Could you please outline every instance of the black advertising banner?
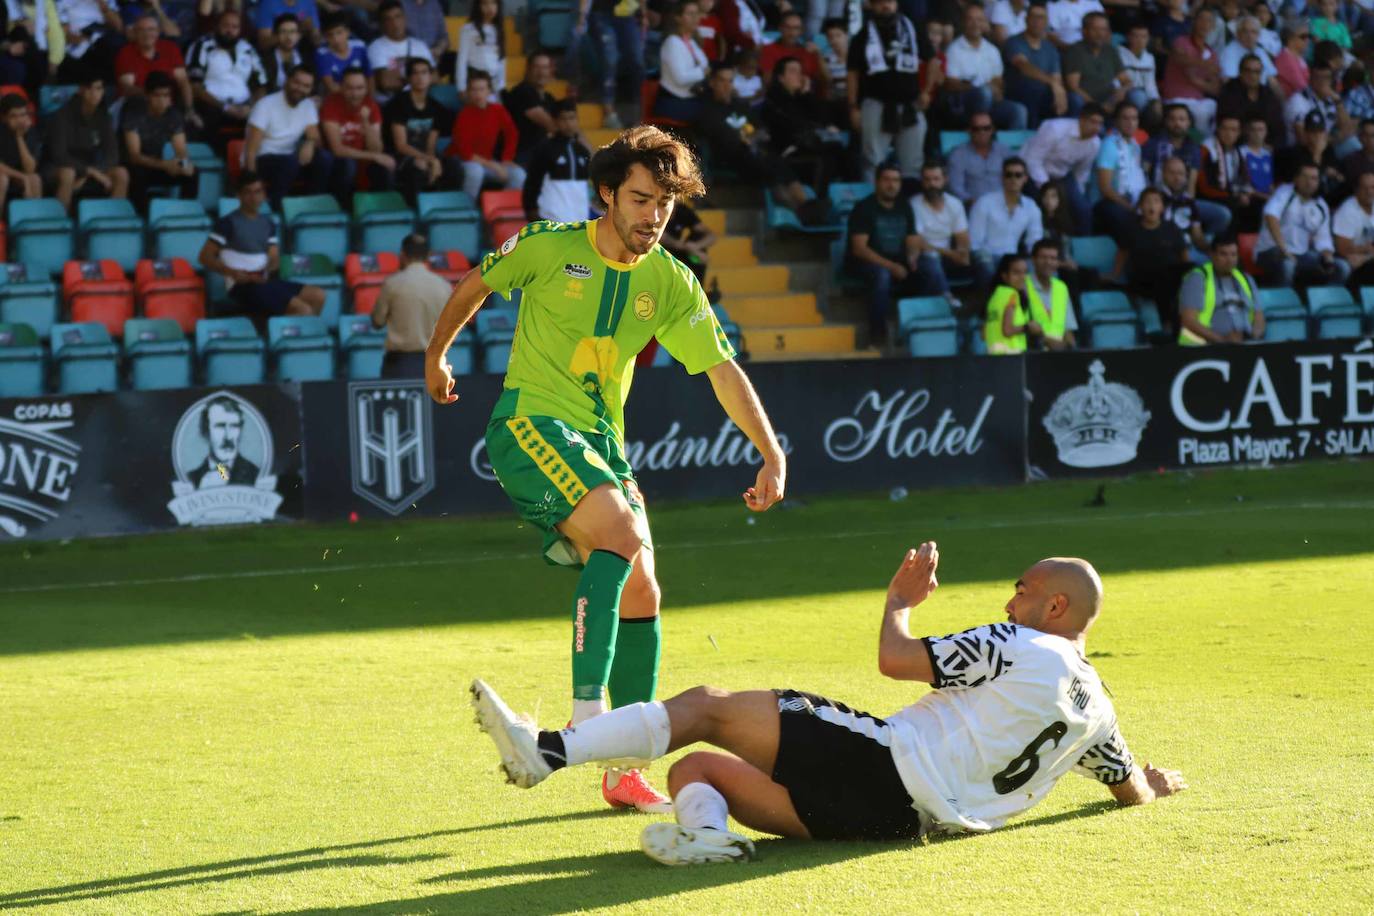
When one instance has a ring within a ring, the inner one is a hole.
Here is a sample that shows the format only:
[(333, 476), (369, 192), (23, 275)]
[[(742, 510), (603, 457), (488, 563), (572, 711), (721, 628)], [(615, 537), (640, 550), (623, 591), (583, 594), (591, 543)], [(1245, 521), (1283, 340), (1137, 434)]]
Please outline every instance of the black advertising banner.
[[(789, 488), (797, 495), (903, 485), (907, 487), (1016, 482), (1024, 477), (1024, 419), (1021, 360), (994, 358), (981, 360), (874, 361), (756, 364), (747, 369), (789, 456)], [(374, 381), (317, 383), (303, 386), (309, 488), (305, 513), (312, 519), (398, 515), (413, 511), (426, 515), (457, 514), (507, 509), (508, 505), (487, 460), (483, 437), (490, 410), (502, 390), (499, 377), (470, 376), (457, 379), (458, 403), (442, 407), (431, 403), (420, 382)], [(708, 379), (672, 367), (638, 372), (627, 408), (627, 456), (650, 500), (730, 497), (752, 484), (760, 456), (718, 405)]]
[(129, 533), (163, 529), (298, 519), (303, 517), (302, 442), (298, 392), (295, 386), (257, 386), (232, 389), (188, 389), (0, 401), (0, 538), (52, 538)]
[(1374, 455), (1374, 346), (1369, 339), (1031, 355), (1025, 365), (1030, 395), (1027, 450), (1031, 477), (1097, 476), (1159, 468), (1187, 468), (1235, 464), (1274, 464), (1305, 460)]

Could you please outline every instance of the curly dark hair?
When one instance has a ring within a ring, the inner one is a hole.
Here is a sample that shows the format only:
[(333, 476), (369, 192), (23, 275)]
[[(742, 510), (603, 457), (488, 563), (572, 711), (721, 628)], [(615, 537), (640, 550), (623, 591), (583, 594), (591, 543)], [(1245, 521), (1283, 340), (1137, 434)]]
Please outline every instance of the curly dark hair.
[(639, 125), (623, 132), (611, 143), (597, 150), (591, 161), (589, 169), (592, 182), (598, 188), (604, 187), (615, 193), (627, 177), (632, 166), (637, 163), (645, 167), (657, 183), (679, 200), (694, 199), (706, 194), (698, 160), (690, 147), (671, 134), (651, 125)]

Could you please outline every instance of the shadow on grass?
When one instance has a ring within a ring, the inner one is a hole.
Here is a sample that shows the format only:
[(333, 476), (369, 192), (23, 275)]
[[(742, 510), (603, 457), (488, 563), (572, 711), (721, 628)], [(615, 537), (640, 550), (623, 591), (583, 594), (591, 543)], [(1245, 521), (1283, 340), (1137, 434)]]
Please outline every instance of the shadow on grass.
[(577, 820), (616, 817), (616, 812), (599, 809), (565, 814), (547, 815), (510, 821), (305, 849), (182, 867), (18, 892), (0, 894), (0, 910), (102, 898), (163, 889), (312, 870), (423, 862), (446, 858), (447, 854), (435, 853), (400, 856), (364, 855), (332, 857), (342, 853), (481, 832)]
[[(664, 868), (637, 851), (593, 854), (457, 871), (423, 879), (422, 884), (458, 884), (499, 879), (498, 885), (448, 891), (421, 897), (293, 911), (291, 916), (345, 913), (398, 914), (422, 911), (452, 913), (565, 913), (648, 902), (673, 894), (747, 882), (901, 850), (920, 856), (919, 843), (865, 842), (813, 842), (767, 838), (757, 843), (758, 859), (752, 863), (681, 868)], [(1018, 830), (1096, 815), (1117, 807), (1112, 801), (1098, 801), (1064, 812), (1019, 822), (1004, 830)], [(940, 838), (935, 843), (977, 842), (975, 835)]]

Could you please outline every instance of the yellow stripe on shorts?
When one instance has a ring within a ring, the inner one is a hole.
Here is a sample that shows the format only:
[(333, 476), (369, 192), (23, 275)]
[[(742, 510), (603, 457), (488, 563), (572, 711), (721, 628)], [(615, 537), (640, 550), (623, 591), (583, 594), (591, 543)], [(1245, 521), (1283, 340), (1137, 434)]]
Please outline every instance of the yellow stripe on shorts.
[(515, 417), (507, 420), (506, 425), (514, 436), (519, 447), (528, 455), (571, 505), (575, 505), (587, 494), (587, 487), (574, 471), (563, 460), (558, 451), (554, 449), (526, 417)]

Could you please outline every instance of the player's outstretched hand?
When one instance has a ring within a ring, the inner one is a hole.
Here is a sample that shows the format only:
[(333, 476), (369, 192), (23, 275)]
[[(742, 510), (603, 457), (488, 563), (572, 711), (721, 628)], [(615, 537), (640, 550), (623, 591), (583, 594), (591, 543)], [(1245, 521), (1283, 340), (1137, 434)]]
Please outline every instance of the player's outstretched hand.
[(455, 383), (451, 373), (451, 366), (441, 359), (438, 361), (426, 360), (425, 377), (427, 390), (432, 398), (441, 405), (449, 404), (458, 400), (458, 395), (453, 393)]
[(906, 607), (913, 607), (924, 601), (939, 584), (936, 574), (939, 557), (938, 547), (934, 541), (921, 543), (919, 548), (908, 550), (901, 564), (891, 580), (888, 591), (888, 603)]
[(1165, 797), (1183, 791), (1189, 787), (1180, 771), (1156, 768), (1148, 762), (1142, 770), (1150, 786), (1157, 797)]
[(743, 498), (748, 508), (756, 513), (765, 511), (784, 498), (786, 473), (784, 468), (766, 462), (758, 473), (755, 485), (744, 491)]

